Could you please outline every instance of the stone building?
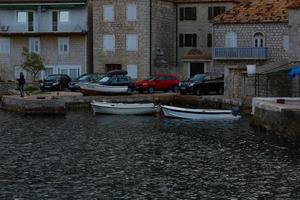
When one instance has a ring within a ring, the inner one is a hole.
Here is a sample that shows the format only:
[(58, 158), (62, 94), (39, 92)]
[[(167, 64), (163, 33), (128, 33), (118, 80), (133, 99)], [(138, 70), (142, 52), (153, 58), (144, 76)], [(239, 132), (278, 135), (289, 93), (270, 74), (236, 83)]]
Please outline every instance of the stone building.
[(287, 7), (289, 8), (289, 50), (290, 56), (293, 60), (300, 61), (300, 18), (300, 0), (297, 0)]
[(176, 11), (174, 1), (164, 0), (93, 0), (93, 42), (94, 72), (104, 72), (115, 69), (124, 69), (128, 71), (129, 75), (133, 78), (145, 78), (156, 73), (169, 72), (175, 72), (176, 58)]
[(185, 78), (188, 78), (196, 74), (214, 71), (212, 67), (212, 44), (213, 40), (212, 35), (213, 31), (212, 30), (213, 26), (212, 21), (214, 17), (230, 9), (241, 1), (237, 0), (190, 0), (176, 0), (178, 17), (177, 15), (177, 33), (178, 41), (177, 50), (178, 54), (177, 58), (178, 66), (178, 71), (181, 76)]
[[(23, 62), (22, 53), (24, 47), (29, 49), (29, 51), (40, 54), (44, 61), (46, 67), (45, 71), (41, 73), (39, 78), (43, 78), (46, 74), (63, 73), (70, 75), (73, 79), (86, 71), (86, 66), (87, 56), (86, 52), (87, 38), (87, 5), (86, 0), (32, 0), (28, 1), (16, 0), (0, 0), (0, 75), (2, 80), (14, 80), (18, 77), (20, 72), (24, 71), (21, 67)], [(27, 79), (30, 79), (30, 73), (24, 72)]]
[[(256, 65), (256, 72), (260, 71), (260, 66), (268, 64), (270, 72), (284, 64), (289, 64), (289, 39), (288, 16), (287, 6), (292, 0), (254, 0), (250, 1), (244, 1), (237, 6), (214, 19), (213, 34), (214, 47), (213, 50), (213, 64), (215, 68), (225, 73), (225, 94), (229, 96), (240, 96), (246, 93), (242, 91), (244, 87), (247, 91), (248, 87), (242, 80), (248, 77), (245, 75), (247, 65)], [(238, 81), (236, 76), (240, 76)], [(233, 73), (235, 77), (233, 78)]]

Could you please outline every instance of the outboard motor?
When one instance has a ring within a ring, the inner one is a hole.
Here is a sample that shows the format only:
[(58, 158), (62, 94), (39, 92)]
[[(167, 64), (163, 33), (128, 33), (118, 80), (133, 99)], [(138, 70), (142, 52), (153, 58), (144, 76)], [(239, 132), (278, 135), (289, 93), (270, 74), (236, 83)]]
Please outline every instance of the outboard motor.
[(233, 116), (237, 116), (241, 115), (240, 110), (240, 108), (238, 107), (234, 107), (232, 110), (232, 114)]

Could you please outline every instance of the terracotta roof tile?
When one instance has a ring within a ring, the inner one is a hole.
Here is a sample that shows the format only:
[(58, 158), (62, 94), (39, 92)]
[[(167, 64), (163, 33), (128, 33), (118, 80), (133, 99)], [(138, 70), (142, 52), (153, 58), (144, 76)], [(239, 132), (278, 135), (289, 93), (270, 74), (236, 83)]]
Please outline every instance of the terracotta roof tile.
[(228, 24), (235, 23), (257, 23), (280, 22), (288, 22), (288, 11), (287, 6), (294, 0), (244, 0), (243, 2), (230, 10), (214, 18), (214, 23), (219, 24), (230, 23)]
[(296, 0), (287, 7), (290, 9), (299, 9), (300, 7), (300, 0)]

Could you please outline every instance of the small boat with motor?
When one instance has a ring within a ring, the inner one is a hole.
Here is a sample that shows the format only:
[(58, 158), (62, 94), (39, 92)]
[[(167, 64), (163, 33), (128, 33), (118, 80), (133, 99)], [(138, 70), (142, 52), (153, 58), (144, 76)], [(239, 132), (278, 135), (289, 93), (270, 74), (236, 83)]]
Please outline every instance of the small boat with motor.
[(134, 87), (134, 86), (130, 77), (125, 75), (127, 75), (127, 71), (123, 70), (114, 70), (109, 72), (104, 76), (97, 82), (91, 82), (83, 83), (79, 84), (80, 88), (80, 90), (83, 94), (87, 96), (96, 95), (106, 94), (110, 93), (115, 94), (129, 94), (133, 91)]
[(194, 109), (177, 107), (164, 105), (160, 106), (165, 117), (179, 118), (186, 119), (204, 120), (213, 119), (236, 119), (240, 118), (239, 111), (233, 110), (225, 110), (205, 109)]
[(94, 100), (94, 101), (91, 102), (92, 110), (93, 108), (94, 113), (108, 114), (125, 115), (149, 115), (154, 114), (158, 112), (158, 106), (152, 103), (112, 103), (102, 102), (98, 102)]

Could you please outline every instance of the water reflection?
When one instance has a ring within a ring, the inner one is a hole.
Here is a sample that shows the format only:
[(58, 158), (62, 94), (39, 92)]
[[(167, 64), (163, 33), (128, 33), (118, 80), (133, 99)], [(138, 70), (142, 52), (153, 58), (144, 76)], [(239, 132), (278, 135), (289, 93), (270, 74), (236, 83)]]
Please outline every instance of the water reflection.
[(231, 121), (194, 121), (161, 118), (153, 116), (106, 116), (100, 115), (94, 116), (88, 112), (74, 112), (62, 118), (46, 118), (22, 116), (0, 111), (0, 199), (160, 199), (300, 199), (300, 176), (299, 149), (273, 136), (261, 134), (250, 127), (247, 119), (243, 119)]

